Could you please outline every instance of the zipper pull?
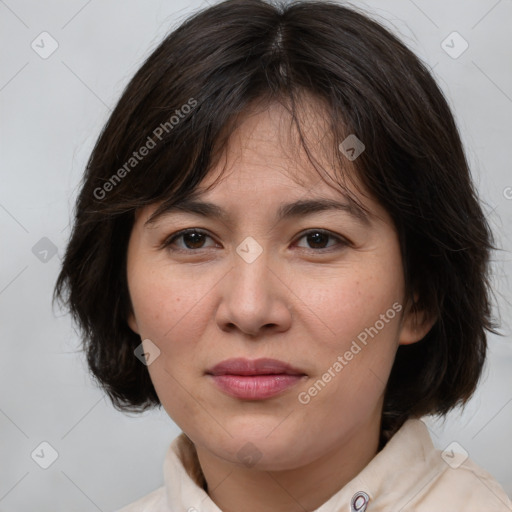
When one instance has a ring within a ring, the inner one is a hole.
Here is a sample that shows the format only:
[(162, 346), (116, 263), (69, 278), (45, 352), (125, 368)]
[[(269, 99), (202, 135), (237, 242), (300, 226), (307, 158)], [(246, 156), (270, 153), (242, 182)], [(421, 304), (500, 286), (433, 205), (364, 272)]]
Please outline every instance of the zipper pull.
[(365, 512), (370, 498), (365, 492), (359, 491), (352, 497), (351, 504), (351, 512)]

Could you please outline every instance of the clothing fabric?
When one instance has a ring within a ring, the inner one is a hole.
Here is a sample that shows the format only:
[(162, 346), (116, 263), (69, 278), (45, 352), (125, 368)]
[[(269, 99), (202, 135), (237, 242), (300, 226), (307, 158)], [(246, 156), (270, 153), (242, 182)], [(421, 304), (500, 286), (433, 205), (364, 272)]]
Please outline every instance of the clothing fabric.
[[(512, 512), (512, 502), (499, 484), (491, 475), (468, 458), (458, 454), (457, 448), (449, 447), (443, 452), (435, 448), (426, 425), (420, 419), (409, 419), (404, 424), (361, 472), (313, 512)], [(193, 444), (183, 432), (170, 444), (163, 466), (164, 485), (151, 493), (115, 512), (223, 512), (212, 500), (202, 487), (204, 481)]]

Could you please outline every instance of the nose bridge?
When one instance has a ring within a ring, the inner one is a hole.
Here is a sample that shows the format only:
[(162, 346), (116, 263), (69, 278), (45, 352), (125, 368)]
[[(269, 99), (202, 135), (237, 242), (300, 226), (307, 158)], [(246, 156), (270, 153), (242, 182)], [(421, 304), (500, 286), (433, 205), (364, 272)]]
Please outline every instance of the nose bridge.
[(236, 326), (243, 332), (255, 335), (265, 326), (277, 326), (280, 330), (289, 328), (290, 322), (290, 314), (284, 289), (281, 288), (270, 266), (271, 255), (269, 250), (264, 248), (254, 237), (248, 236), (238, 245), (233, 253), (233, 266), (228, 279), (223, 288), (220, 307), (217, 312), (217, 322), (221, 328)]
[[(271, 272), (269, 266), (269, 249), (262, 246), (253, 236), (246, 236), (236, 248), (234, 256), (234, 274), (233, 276), (234, 284), (238, 286), (242, 294), (248, 291), (253, 293), (255, 290), (258, 295), (263, 292), (268, 291), (271, 286), (267, 275)], [(263, 300), (264, 297), (259, 296), (259, 300)]]
[(258, 260), (260, 260), (259, 264), (261, 265), (263, 259), (263, 263), (266, 264), (268, 253), (268, 249), (265, 250), (265, 255), (262, 257), (264, 250), (263, 246), (252, 236), (246, 236), (242, 241), (236, 248), (236, 252), (238, 256), (242, 259), (245, 264), (251, 265)]

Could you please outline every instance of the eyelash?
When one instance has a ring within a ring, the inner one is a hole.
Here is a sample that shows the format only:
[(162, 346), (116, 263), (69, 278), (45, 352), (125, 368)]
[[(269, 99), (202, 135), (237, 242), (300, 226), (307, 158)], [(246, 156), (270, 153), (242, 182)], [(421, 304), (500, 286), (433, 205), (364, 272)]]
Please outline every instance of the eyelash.
[[(160, 246), (161, 249), (166, 249), (172, 252), (185, 253), (189, 253), (198, 252), (205, 249), (210, 249), (208, 248), (190, 249), (172, 248), (171, 245), (174, 241), (188, 234), (194, 233), (204, 235), (210, 238), (212, 238), (208, 233), (200, 229), (193, 228), (189, 228), (177, 232), (168, 237)], [(334, 234), (329, 231), (321, 229), (311, 229), (301, 233), (298, 239), (299, 240), (311, 234), (319, 234), (326, 235), (337, 240), (338, 242), (338, 250), (352, 244), (349, 241), (343, 237)], [(315, 249), (299, 248), (317, 253), (331, 252), (334, 247), (326, 247), (328, 248)]]

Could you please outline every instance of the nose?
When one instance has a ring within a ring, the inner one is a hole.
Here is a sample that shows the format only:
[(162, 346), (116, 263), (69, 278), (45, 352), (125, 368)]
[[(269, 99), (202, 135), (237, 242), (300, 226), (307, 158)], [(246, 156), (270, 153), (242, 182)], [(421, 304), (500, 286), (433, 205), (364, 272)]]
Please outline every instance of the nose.
[(267, 335), (271, 332), (282, 332), (288, 330), (291, 324), (291, 301), (294, 296), (288, 284), (289, 276), (286, 276), (283, 268), (271, 264), (267, 251), (263, 250), (256, 258), (245, 258), (243, 252), (234, 254), (233, 267), (219, 285), (220, 289), (220, 302), (216, 312), (216, 322), (220, 329), (229, 332), (237, 329), (249, 336), (256, 337)]

